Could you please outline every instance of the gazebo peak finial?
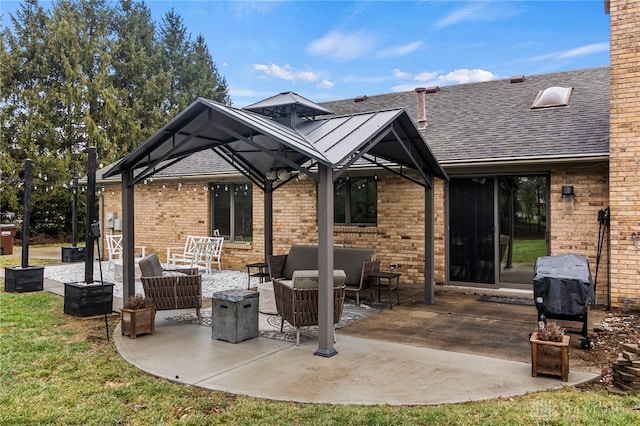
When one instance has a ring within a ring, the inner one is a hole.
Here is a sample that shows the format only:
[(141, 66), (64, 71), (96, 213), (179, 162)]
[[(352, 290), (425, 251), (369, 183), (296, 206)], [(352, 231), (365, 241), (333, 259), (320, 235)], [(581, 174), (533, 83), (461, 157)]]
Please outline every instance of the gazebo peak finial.
[(245, 107), (243, 109), (255, 112), (267, 116), (294, 128), (300, 119), (315, 119), (316, 116), (323, 115), (332, 114), (332, 112), (301, 96), (293, 92), (284, 92)]

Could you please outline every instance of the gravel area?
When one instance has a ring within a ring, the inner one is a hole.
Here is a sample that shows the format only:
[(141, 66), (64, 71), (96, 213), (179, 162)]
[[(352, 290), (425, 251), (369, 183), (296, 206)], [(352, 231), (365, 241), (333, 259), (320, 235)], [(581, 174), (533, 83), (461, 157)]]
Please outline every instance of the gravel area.
[[(211, 297), (214, 292), (231, 289), (247, 289), (247, 275), (246, 271), (221, 270), (221, 271), (214, 270), (212, 274), (202, 274), (202, 285), (203, 297)], [(60, 282), (80, 282), (84, 281), (85, 275), (85, 263), (73, 263), (69, 264), (56, 266), (46, 266), (44, 269), (44, 278)], [(106, 282), (114, 283), (114, 297), (122, 297), (123, 293), (123, 289), (122, 282), (114, 280), (114, 271), (109, 269), (109, 262), (102, 262), (102, 279)], [(94, 280), (100, 280), (101, 274), (99, 262), (94, 262)], [(142, 284), (138, 280), (136, 283), (136, 294), (143, 294)], [(252, 286), (257, 285), (258, 281), (257, 278), (252, 281)]]

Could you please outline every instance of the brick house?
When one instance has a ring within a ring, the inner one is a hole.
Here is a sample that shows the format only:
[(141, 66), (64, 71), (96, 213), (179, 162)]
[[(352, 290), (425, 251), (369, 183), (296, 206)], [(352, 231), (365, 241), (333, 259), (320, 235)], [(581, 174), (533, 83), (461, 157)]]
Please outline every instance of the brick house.
[[(419, 88), (413, 91), (358, 98), (319, 104), (337, 115), (402, 107), (412, 119), (451, 181), (435, 181), (435, 281), (442, 284), (488, 288), (531, 288), (532, 260), (537, 256), (570, 252), (587, 256), (595, 276), (597, 249), (603, 227), (598, 214), (610, 206), (611, 217), (599, 262), (597, 302), (619, 307), (640, 296), (638, 252), (631, 235), (639, 229), (640, 181), (636, 165), (639, 149), (636, 101), (637, 33), (628, 28), (639, 28), (640, 7), (633, 2), (615, 0), (608, 4), (611, 17), (611, 67), (580, 70), (437, 88)], [(243, 270), (246, 263), (264, 259), (263, 195), (251, 183), (212, 151), (203, 151), (159, 172), (135, 188), (135, 242), (163, 257), (166, 247), (182, 244), (187, 234), (208, 235), (215, 229), (227, 237), (222, 262), (225, 268)], [(403, 283), (424, 283), (424, 190), (385, 168), (355, 164), (336, 185), (335, 244), (374, 248), (383, 264), (400, 263)], [(292, 243), (317, 243), (317, 182), (302, 175), (273, 192), (273, 253), (284, 253)], [(99, 179), (101, 217), (106, 233), (117, 232), (117, 223), (104, 221), (108, 213), (121, 214), (121, 187), (118, 179)], [(524, 256), (518, 251), (524, 247), (533, 251)]]

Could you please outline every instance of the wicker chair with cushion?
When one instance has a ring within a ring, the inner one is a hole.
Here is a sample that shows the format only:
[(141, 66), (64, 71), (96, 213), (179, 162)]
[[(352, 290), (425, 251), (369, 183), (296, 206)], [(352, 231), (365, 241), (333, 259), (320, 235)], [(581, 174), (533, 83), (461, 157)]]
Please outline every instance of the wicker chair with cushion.
[(195, 308), (199, 322), (201, 319), (200, 309), (202, 305), (202, 278), (197, 268), (179, 269), (163, 269), (156, 253), (143, 258), (139, 262), (141, 273), (141, 279), (145, 295), (152, 300), (157, 310), (167, 310)]
[[(273, 286), (278, 314), (282, 317), (281, 328), (282, 333), (285, 320), (296, 328), (296, 346), (300, 341), (300, 327), (318, 325), (318, 270), (302, 270), (294, 272), (292, 280), (273, 280)], [(341, 318), (343, 310), (345, 290), (344, 282), (345, 276), (344, 271), (336, 270), (334, 274), (334, 287), (333, 296), (334, 314), (333, 323), (337, 324)]]

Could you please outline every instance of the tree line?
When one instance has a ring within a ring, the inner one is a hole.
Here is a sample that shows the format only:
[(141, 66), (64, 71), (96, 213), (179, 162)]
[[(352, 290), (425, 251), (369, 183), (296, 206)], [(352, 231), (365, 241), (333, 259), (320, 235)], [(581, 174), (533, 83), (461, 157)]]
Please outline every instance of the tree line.
[(35, 0), (25, 0), (16, 12), (9, 17), (10, 24), (0, 30), (0, 209), (5, 222), (22, 215), (24, 160), (30, 158), (33, 162), (33, 173), (31, 222), (33, 231), (60, 237), (70, 233), (72, 200), (71, 182), (75, 173), (82, 176), (86, 173), (87, 147), (96, 146), (99, 164), (107, 165), (124, 156), (199, 97), (230, 104), (227, 82), (219, 72), (202, 34), (193, 39), (180, 15), (173, 10), (168, 11), (159, 23), (153, 22), (149, 8), (143, 1), (59, 0), (46, 10)]

